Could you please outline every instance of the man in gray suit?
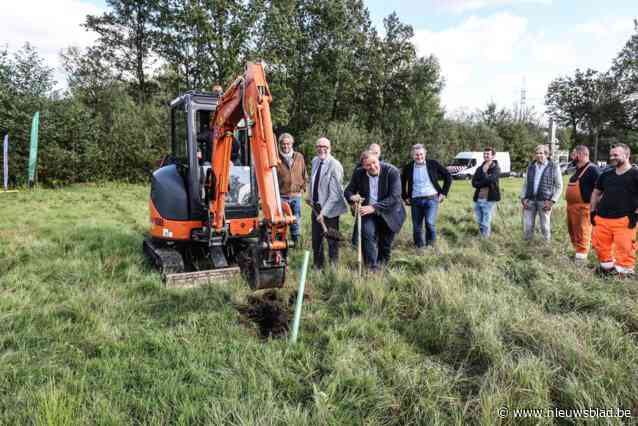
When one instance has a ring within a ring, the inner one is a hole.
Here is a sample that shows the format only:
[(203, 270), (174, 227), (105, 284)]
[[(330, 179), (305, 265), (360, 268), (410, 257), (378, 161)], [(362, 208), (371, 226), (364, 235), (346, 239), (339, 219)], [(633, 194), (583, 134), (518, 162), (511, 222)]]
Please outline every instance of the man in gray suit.
[[(322, 222), (329, 228), (339, 230), (339, 216), (345, 213), (348, 209), (343, 193), (342, 185), (343, 177), (343, 168), (340, 162), (331, 156), (331, 144), (327, 138), (322, 137), (315, 143), (316, 156), (312, 161), (311, 177), (307, 194), (306, 203), (313, 207), (312, 218), (312, 240), (314, 267), (320, 269), (324, 267), (325, 260), (323, 246), (323, 231)], [(327, 238), (329, 259), (334, 266), (338, 261), (338, 242)]]
[(551, 237), (550, 224), (550, 217), (553, 206), (555, 205), (562, 193), (562, 177), (558, 163), (548, 159), (549, 149), (547, 145), (538, 145), (535, 150), (535, 160), (529, 164), (526, 175), (523, 179), (523, 184), (520, 197), (523, 208), (523, 227), (525, 240), (531, 240), (533, 236), (536, 216), (539, 215), (541, 232), (545, 240), (549, 241)]

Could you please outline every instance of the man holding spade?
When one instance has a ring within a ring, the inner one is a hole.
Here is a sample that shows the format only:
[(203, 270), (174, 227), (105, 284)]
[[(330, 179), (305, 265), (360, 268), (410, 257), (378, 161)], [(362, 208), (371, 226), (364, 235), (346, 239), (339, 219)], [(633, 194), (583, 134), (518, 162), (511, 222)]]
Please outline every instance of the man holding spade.
[(329, 263), (333, 265), (338, 264), (339, 252), (339, 241), (333, 238), (328, 238), (330, 235), (324, 230), (331, 229), (338, 232), (339, 226), (339, 216), (347, 212), (348, 208), (342, 190), (343, 168), (340, 162), (331, 155), (331, 141), (324, 137), (320, 137), (315, 144), (316, 156), (312, 161), (311, 176), (308, 188), (306, 202), (312, 209), (311, 221), (312, 227), (312, 242), (314, 267), (320, 270), (324, 268), (325, 262), (324, 246), (323, 241), (327, 238)]
[(401, 198), (401, 184), (399, 170), (390, 164), (379, 161), (377, 155), (370, 151), (365, 151), (362, 155), (362, 168), (358, 169), (353, 173), (352, 178), (345, 191), (345, 198), (352, 203), (361, 203), (360, 211), (361, 217), (362, 241), (363, 259), (366, 267), (373, 271), (377, 271), (380, 265), (387, 264), (390, 260), (392, 244), (395, 236), (400, 230), (405, 220), (406, 215)]

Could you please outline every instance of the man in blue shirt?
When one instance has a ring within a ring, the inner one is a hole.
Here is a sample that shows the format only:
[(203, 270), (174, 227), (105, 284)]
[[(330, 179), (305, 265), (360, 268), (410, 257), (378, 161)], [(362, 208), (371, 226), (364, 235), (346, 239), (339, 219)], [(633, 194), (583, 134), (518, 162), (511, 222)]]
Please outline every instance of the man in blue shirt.
[[(403, 168), (401, 176), (402, 186), (402, 197), (406, 204), (411, 206), (414, 241), (417, 249), (436, 244), (436, 221), (439, 205), (448, 194), (452, 181), (452, 177), (445, 167), (435, 160), (426, 159), (427, 152), (423, 144), (417, 144), (412, 147), (412, 154), (413, 160)], [(425, 241), (423, 237), (423, 221), (426, 225)], [(438, 181), (443, 180), (443, 187)]]

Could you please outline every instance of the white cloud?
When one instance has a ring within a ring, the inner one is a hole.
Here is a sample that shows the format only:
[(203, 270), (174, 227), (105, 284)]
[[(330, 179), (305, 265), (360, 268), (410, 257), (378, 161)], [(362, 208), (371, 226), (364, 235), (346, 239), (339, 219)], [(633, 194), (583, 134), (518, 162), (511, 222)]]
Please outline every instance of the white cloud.
[(433, 0), (434, 4), (439, 7), (452, 11), (452, 12), (461, 14), (470, 11), (474, 11), (488, 7), (505, 6), (511, 6), (524, 3), (541, 4), (551, 4), (553, 0)]
[(505, 62), (511, 59), (514, 47), (526, 31), (527, 19), (507, 13), (499, 13), (486, 18), (472, 16), (466, 19), (461, 25), (439, 32), (417, 31), (415, 35), (415, 42), (422, 53), (434, 52), (441, 60), (465, 63), (470, 63), (477, 60), (493, 63)]
[(440, 61), (446, 84), (443, 95), (443, 100), (447, 107), (452, 109), (464, 106), (477, 107), (483, 106), (492, 99), (498, 103), (503, 94), (503, 88), (513, 84), (513, 79), (518, 81), (517, 87), (520, 91), (521, 78), (513, 75), (506, 70), (498, 75), (494, 75), (501, 67), (505, 68), (513, 62), (518, 47), (524, 39), (527, 31), (527, 22), (525, 18), (508, 13), (500, 13), (484, 18), (471, 16), (459, 25), (437, 32), (416, 30), (414, 41), (420, 55), (434, 54)]
[(441, 98), (447, 110), (483, 108), (491, 100), (502, 106), (510, 107), (519, 100), (522, 86), (527, 88), (527, 106), (533, 106), (537, 112), (544, 112), (544, 97), (549, 81), (561, 75), (569, 75), (577, 68), (592, 68), (602, 71), (609, 69), (612, 60), (633, 32), (632, 20), (625, 17), (614, 17), (600, 18), (569, 28), (551, 33), (536, 29), (526, 18), (510, 13), (498, 13), (483, 17), (469, 16), (458, 25), (437, 32), (416, 29), (414, 41), (420, 55), (433, 54), (439, 58), (446, 84)]
[(0, 1), (0, 15), (3, 19), (0, 28), (0, 42), (3, 47), (8, 46), (9, 51), (15, 51), (28, 42), (34, 46), (49, 65), (56, 69), (56, 79), (59, 85), (64, 83), (60, 67), (59, 52), (72, 45), (82, 47), (90, 45), (95, 39), (95, 34), (87, 31), (80, 25), (85, 22), (87, 14), (97, 15), (102, 13), (103, 9), (80, 0), (28, 0), (10, 1)]

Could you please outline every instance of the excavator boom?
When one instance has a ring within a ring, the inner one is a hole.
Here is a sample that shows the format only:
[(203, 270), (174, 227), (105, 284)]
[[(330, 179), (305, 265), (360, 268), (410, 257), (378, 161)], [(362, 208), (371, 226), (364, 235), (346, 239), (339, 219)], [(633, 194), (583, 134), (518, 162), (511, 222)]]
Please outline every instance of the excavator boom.
[[(283, 211), (279, 189), (276, 168), (280, 161), (273, 132), (269, 106), (272, 99), (265, 77), (263, 66), (260, 62), (254, 63), (249, 62), (243, 77), (238, 78), (224, 94), (221, 102), (218, 106), (212, 123), (213, 131), (213, 163), (216, 176), (217, 192), (222, 195), (228, 192), (228, 174), (233, 133), (242, 118), (249, 128), (250, 142), (259, 192), (261, 208), (265, 219), (275, 232), (276, 239), (285, 238), (285, 229), (294, 219), (292, 213)], [(224, 197), (219, 195), (209, 208), (214, 220), (215, 229), (219, 231), (224, 227)]]
[[(229, 189), (228, 176), (235, 130), (242, 120), (247, 129), (254, 170), (259, 193), (259, 204), (263, 217), (259, 225), (261, 229), (258, 246), (253, 248), (252, 257), (245, 259), (245, 269), (253, 271), (247, 274), (250, 281), (263, 281), (251, 284), (255, 286), (281, 286), (266, 281), (273, 280), (282, 280), (285, 275), (285, 268), (277, 265), (284, 264), (288, 246), (286, 238), (288, 226), (296, 220), (288, 204), (282, 204), (276, 168), (280, 160), (272, 127), (270, 112), (271, 95), (266, 79), (262, 62), (249, 62), (242, 77), (237, 78), (224, 94), (212, 120), (213, 146), (212, 160), (215, 186), (209, 208), (212, 225), (211, 231), (218, 235), (228, 235), (227, 222), (225, 215), (225, 197)], [(274, 277), (266, 277), (274, 272)]]

